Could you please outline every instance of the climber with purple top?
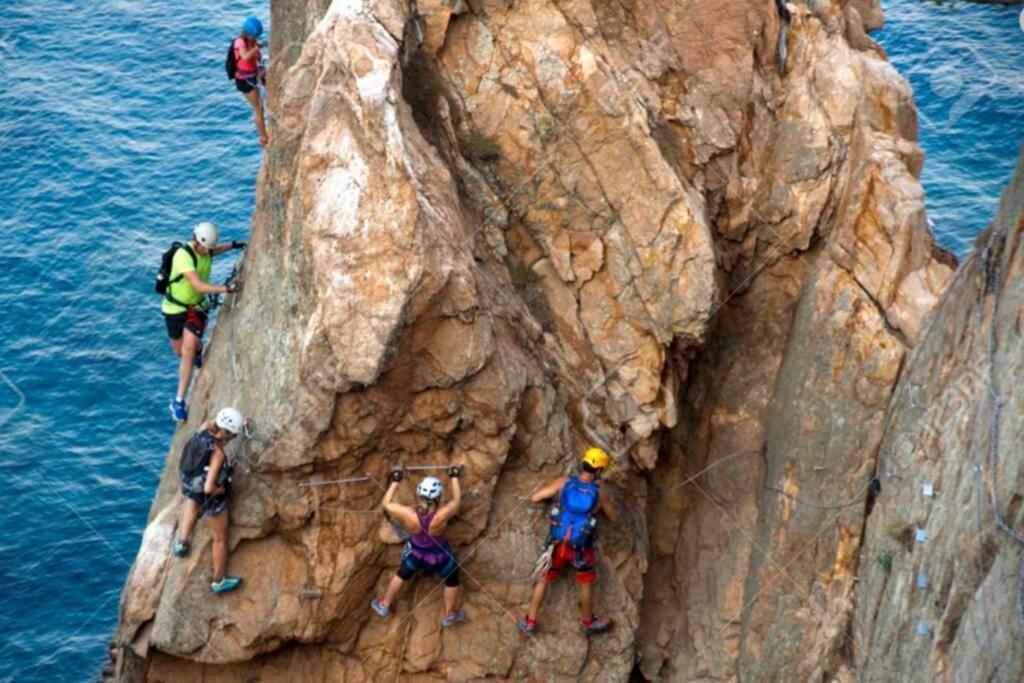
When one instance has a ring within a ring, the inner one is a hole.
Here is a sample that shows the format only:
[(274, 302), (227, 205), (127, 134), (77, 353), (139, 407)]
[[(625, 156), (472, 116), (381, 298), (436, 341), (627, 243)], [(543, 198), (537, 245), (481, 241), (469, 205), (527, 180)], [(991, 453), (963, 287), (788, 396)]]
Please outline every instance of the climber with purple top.
[(452, 481), (453, 499), (444, 505), (440, 504), (443, 491), (442, 481), (432, 476), (425, 477), (416, 488), (418, 503), (415, 508), (397, 503), (393, 499), (404, 474), (404, 470), (396, 469), (389, 474), (390, 483), (382, 503), (384, 510), (397, 525), (409, 534), (405, 544), (399, 569), (390, 582), (383, 598), (376, 598), (371, 601), (371, 607), (380, 617), (387, 617), (392, 603), (405, 582), (423, 568), (444, 580), (444, 598), (445, 615), (441, 623), (445, 628), (467, 620), (461, 606), (461, 592), (459, 582), (459, 567), (451, 546), (444, 534), (449, 521), (458, 513), (461, 501), (460, 479), (461, 467), (456, 465), (448, 468), (447, 472)]

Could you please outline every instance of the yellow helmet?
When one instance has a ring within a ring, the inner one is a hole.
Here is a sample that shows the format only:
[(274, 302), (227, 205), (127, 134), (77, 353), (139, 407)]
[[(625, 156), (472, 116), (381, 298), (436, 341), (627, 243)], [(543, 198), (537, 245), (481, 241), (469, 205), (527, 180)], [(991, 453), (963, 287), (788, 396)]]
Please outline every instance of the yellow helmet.
[(610, 462), (610, 458), (607, 452), (600, 448), (593, 447), (586, 451), (581, 459), (581, 463), (586, 464), (595, 469), (603, 469), (607, 468)]

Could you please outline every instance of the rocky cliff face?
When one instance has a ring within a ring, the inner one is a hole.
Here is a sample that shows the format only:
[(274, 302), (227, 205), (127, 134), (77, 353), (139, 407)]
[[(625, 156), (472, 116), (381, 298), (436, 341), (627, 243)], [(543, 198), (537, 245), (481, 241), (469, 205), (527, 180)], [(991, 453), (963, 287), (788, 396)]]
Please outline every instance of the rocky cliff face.
[[(864, 32), (882, 20), (872, 1), (777, 5), (740, 0), (655, 3), (345, 0), (274, 3), (270, 108), (273, 140), (261, 174), (242, 295), (221, 311), (204, 370), (193, 388), (191, 423), (178, 432), (121, 605), (119, 672), (124, 679), (175, 680), (557, 679), (772, 680), (888, 678), (897, 662), (908, 678), (952, 677), (973, 667), (978, 645), (957, 632), (978, 633), (985, 591), (1008, 590), (1019, 551), (992, 531), (960, 574), (939, 574), (967, 539), (895, 548), (882, 574), (891, 518), (939, 526), (964, 524), (953, 499), (969, 501), (978, 479), (943, 451), (888, 454), (925, 425), (903, 413), (909, 382), (938, 397), (969, 356), (967, 306), (978, 293), (980, 257), (968, 263), (942, 308), (942, 322), (928, 323), (955, 264), (931, 244), (924, 217), (915, 116), (909, 89)], [(522, 497), (570, 467), (582, 448), (604, 444), (618, 460), (606, 481), (625, 519), (601, 534), (598, 601), (617, 621), (615, 631), (589, 643), (579, 634), (573, 587), (560, 583), (550, 592), (537, 637), (521, 638), (513, 624), (524, 609), (547, 518)], [(440, 586), (425, 578), (408, 587), (390, 621), (379, 620), (366, 605), (397, 565), (401, 546), (377, 510), (384, 473), (392, 466), (465, 462), (470, 496), (450, 534), (462, 565), (471, 625), (442, 632)], [(175, 475), (178, 451), (189, 433), (225, 402), (251, 415), (255, 434), (242, 443), (232, 509), (232, 571), (246, 577), (241, 591), (215, 600), (208, 594), (209, 548), (202, 528), (188, 560), (171, 559), (168, 546), (181, 510)], [(940, 477), (948, 520), (893, 480), (926, 459)], [(907, 593), (908, 566), (933, 564), (935, 594)], [(1021, 642), (1007, 623), (1011, 607), (985, 609), (1005, 651)], [(373, 481), (312, 489), (300, 483), (364, 474)], [(1009, 335), (1001, 331), (1005, 368), (1021, 363)], [(913, 636), (917, 615), (934, 623), (936, 638)], [(1004, 499), (1019, 473), (1000, 471)], [(1020, 242), (1000, 237), (998, 254), (1010, 255)], [(1008, 327), (1019, 299), (998, 309)], [(882, 460), (882, 493), (869, 487)], [(1007, 451), (1021, 440), (1008, 432), (1000, 442)], [(1005, 258), (1003, 288), (1016, 273)]]
[(1024, 681), (1024, 521), (1022, 517), (1024, 418), (1020, 388), (1024, 373), (1024, 161), (1003, 196), (998, 216), (958, 271), (934, 318), (903, 371), (887, 412), (885, 433), (878, 458), (884, 489), (866, 523), (853, 632), (858, 642), (857, 668), (865, 678), (881, 679), (894, 668), (906, 672), (906, 680)]

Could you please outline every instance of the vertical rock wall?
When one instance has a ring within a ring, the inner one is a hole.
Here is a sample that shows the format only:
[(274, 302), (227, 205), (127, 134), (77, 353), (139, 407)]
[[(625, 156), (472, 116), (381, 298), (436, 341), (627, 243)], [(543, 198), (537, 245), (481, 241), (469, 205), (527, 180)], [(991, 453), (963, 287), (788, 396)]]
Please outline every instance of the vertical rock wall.
[(882, 679), (896, 668), (907, 681), (1015, 681), (1024, 679), (1024, 518), (1020, 505), (1024, 489), (1022, 446), (1024, 442), (1024, 409), (1019, 389), (1024, 375), (1022, 332), (1024, 293), (1024, 167), (1019, 165), (1014, 180), (1004, 193), (999, 213), (959, 270), (929, 328), (907, 364), (890, 404), (879, 459), (884, 490), (867, 522), (853, 634), (857, 641), (857, 667), (865, 678)]

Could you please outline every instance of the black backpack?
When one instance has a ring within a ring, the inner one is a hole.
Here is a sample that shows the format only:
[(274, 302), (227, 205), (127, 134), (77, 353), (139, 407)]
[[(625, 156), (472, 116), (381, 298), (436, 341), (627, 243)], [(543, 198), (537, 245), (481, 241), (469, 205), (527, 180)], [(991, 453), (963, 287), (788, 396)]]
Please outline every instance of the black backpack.
[(191, 479), (202, 473), (204, 468), (208, 466), (213, 452), (213, 438), (207, 430), (201, 430), (191, 437), (183, 449), (180, 460), (179, 467), (181, 474)]
[(183, 278), (183, 274), (179, 274), (171, 281), (170, 276), (173, 259), (178, 250), (184, 248), (190, 256), (194, 267), (198, 267), (198, 260), (197, 256), (192, 248), (189, 244), (175, 241), (168, 250), (163, 253), (161, 259), (161, 264), (157, 274), (154, 289), (155, 292), (166, 296), (170, 285), (178, 281)]
[(234, 47), (234, 38), (228, 48), (225, 64), (225, 69), (229, 80), (235, 79), (237, 68), (237, 62)]

